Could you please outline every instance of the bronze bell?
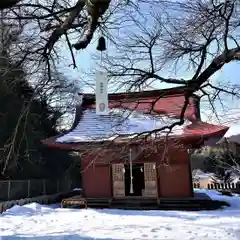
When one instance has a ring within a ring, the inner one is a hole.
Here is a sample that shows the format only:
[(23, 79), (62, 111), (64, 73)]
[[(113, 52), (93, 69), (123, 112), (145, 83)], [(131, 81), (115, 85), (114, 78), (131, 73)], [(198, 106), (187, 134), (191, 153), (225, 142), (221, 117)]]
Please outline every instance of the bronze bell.
[(98, 41), (98, 43), (97, 50), (100, 51), (105, 51), (106, 49), (106, 42), (104, 37), (100, 37)]

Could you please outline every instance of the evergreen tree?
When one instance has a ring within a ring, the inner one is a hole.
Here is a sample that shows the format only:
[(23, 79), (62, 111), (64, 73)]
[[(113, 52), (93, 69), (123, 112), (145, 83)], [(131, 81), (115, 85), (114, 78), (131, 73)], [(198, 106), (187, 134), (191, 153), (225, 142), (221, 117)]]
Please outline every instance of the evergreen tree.
[[(12, 52), (14, 52), (14, 45), (21, 31), (15, 29), (2, 22), (1, 27), (0, 60), (0, 132), (0, 143), (1, 151), (0, 168), (2, 177), (13, 178), (39, 175), (44, 164), (40, 161), (41, 155), (38, 150), (40, 147), (40, 140), (57, 134), (56, 127), (58, 118), (62, 113), (50, 107), (47, 103), (47, 97), (39, 92), (38, 94), (28, 82), (28, 76), (24, 68), (24, 62), (19, 56), (14, 59)], [(36, 152), (35, 157), (31, 158), (31, 152)]]

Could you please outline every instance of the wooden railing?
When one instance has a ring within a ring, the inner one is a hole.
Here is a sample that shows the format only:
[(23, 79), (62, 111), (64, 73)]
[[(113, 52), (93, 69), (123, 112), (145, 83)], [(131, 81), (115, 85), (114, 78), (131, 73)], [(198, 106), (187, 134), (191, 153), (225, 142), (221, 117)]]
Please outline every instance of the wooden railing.
[(3, 201), (16, 200), (26, 198), (30, 198), (39, 196), (44, 195), (55, 194), (61, 192), (65, 192), (71, 190), (71, 189), (76, 186), (72, 186), (72, 181), (71, 179), (66, 177), (67, 178), (57, 179), (38, 179), (22, 180), (18, 180), (0, 181), (0, 202)]
[(193, 187), (196, 188), (201, 188), (216, 190), (236, 190), (240, 192), (240, 183), (208, 183), (206, 187), (201, 187), (201, 185), (202, 184), (194, 182), (196, 183), (193, 183)]

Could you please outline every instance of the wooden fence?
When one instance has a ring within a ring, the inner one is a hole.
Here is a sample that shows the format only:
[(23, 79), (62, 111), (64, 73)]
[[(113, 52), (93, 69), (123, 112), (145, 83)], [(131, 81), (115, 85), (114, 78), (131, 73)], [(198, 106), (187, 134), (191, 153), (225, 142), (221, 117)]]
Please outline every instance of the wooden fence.
[(68, 191), (77, 186), (74, 186), (72, 180), (67, 178), (63, 178), (65, 179), (42, 179), (20, 180), (0, 181), (0, 202), (3, 201), (12, 200), (16, 200), (24, 198), (28, 198), (40, 196), (42, 195), (53, 194), (61, 192)]
[[(240, 183), (209, 183), (208, 182), (206, 189), (219, 190), (233, 190), (239, 192), (240, 192)], [(196, 188), (203, 188), (200, 183), (193, 183), (193, 187)]]

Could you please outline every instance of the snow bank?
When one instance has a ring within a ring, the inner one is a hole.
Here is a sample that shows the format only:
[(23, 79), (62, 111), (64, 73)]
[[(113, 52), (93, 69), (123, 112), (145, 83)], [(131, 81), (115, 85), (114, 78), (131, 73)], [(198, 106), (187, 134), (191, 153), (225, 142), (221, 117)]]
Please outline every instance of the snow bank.
[(208, 195), (212, 200), (215, 200), (227, 202), (230, 206), (230, 208), (235, 209), (239, 209), (240, 211), (240, 195), (238, 194), (234, 194), (233, 196), (229, 196), (223, 195), (218, 191), (214, 190), (198, 189), (195, 189), (195, 192), (204, 193)]
[(51, 211), (51, 209), (50, 207), (46, 205), (42, 205), (37, 203), (31, 203), (22, 206), (16, 205), (11, 208), (6, 210), (3, 214), (4, 215), (16, 215), (14, 216), (21, 215), (30, 215), (44, 213)]

